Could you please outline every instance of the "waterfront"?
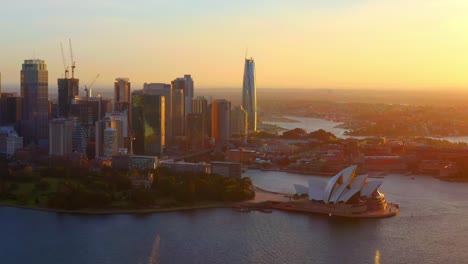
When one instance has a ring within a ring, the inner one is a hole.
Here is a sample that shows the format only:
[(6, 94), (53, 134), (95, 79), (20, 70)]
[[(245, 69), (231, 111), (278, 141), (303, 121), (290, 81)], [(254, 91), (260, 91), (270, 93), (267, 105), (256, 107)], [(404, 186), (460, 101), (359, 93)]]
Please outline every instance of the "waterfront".
[[(344, 123), (336, 122), (324, 119), (292, 116), (287, 115), (283, 117), (288, 119), (298, 121), (296, 122), (271, 122), (265, 121), (264, 123), (278, 126), (283, 128), (287, 130), (291, 130), (297, 128), (301, 128), (308, 132), (312, 132), (321, 129), (332, 133), (336, 136), (340, 138), (366, 138), (362, 136), (351, 136), (343, 134), (348, 130), (342, 128), (336, 127)], [(431, 138), (441, 140), (446, 140), (450, 142), (455, 143), (461, 142), (468, 143), (468, 136), (454, 136), (450, 137), (428, 137)]]
[[(0, 207), (0, 213), (2, 239), (0, 243), (0, 258), (3, 263), (377, 263), (435, 263), (466, 263), (468, 252), (459, 246), (468, 243), (465, 234), (468, 230), (468, 191), (468, 184), (443, 182), (428, 176), (407, 176), (391, 174), (385, 177), (381, 188), (389, 202), (399, 203), (401, 211), (398, 216), (386, 219), (344, 219), (325, 216), (275, 211), (270, 215), (259, 212), (240, 213), (232, 209), (204, 209), (189, 211), (141, 215), (95, 215), (85, 216)], [(244, 173), (252, 177), (254, 184), (273, 191), (292, 192), (294, 183), (306, 183), (308, 176), (277, 172), (253, 171)]]
[(342, 138), (351, 137), (344, 134), (346, 130), (338, 127), (337, 126), (343, 123), (331, 121), (325, 119), (313, 118), (302, 117), (292, 116), (285, 116), (283, 117), (291, 120), (295, 120), (298, 122), (271, 122), (265, 121), (264, 123), (278, 126), (287, 130), (289, 130), (297, 128), (301, 128), (308, 132), (312, 132), (321, 129), (332, 133), (336, 136)]

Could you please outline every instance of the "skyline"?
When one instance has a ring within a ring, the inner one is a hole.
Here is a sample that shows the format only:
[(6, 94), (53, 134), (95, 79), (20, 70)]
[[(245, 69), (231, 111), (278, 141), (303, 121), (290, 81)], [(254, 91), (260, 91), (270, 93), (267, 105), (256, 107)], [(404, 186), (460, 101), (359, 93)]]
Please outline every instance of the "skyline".
[[(76, 65), (76, 77), (80, 79), (82, 94), (85, 84), (89, 85), (98, 72), (102, 74), (94, 86), (111, 88), (116, 77), (129, 77), (134, 89), (141, 88), (145, 82), (169, 82), (178, 76), (191, 73), (197, 88), (242, 88), (243, 56), (255, 58), (258, 88), (312, 88), (335, 89), (345, 88), (364, 89), (427, 89), (468, 88), (468, 76), (464, 73), (468, 68), (468, 36), (462, 35), (468, 28), (468, 3), (461, 0), (439, 1), (431, 0), (427, 1), (417, 0), (410, 3), (402, 0), (373, 2), (368, 0), (294, 1), (287, 3), (280, 1), (240, 1), (224, 3), (208, 0), (191, 3), (187, 1), (157, 1), (139, 0), (129, 4), (124, 1), (86, 1), (73, 5), (71, 1), (56, 2), (52, 0), (37, 2), (25, 0), (19, 2), (3, 4), (2, 10), (8, 11), (0, 17), (0, 28), (3, 33), (0, 46), (0, 71), (2, 75), (2, 88), (18, 89), (20, 84), (19, 71), (24, 60), (35, 57), (45, 60), (49, 69), (50, 89), (53, 94), (57, 86), (55, 80), (63, 75), (60, 42), (66, 43), (71, 38)], [(64, 45), (67, 62), (70, 66), (68, 45)]]

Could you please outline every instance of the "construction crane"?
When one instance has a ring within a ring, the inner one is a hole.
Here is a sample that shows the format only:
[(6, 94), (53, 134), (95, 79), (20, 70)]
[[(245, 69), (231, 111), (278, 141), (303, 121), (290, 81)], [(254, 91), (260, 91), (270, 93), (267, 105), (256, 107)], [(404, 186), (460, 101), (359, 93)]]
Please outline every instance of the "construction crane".
[(66, 66), (66, 64), (64, 52), (62, 42), (60, 43), (62, 58), (64, 69), (65, 74), (64, 78), (67, 79), (68, 79), (69, 72), (68, 70), (68, 66)]
[(73, 54), (71, 39), (69, 39), (69, 43), (70, 51), (71, 59), (72, 67), (71, 65), (72, 71), (72, 79), (74, 79), (74, 69), (76, 68), (74, 59)]
[(89, 97), (92, 97), (92, 87), (97, 79), (100, 77), (100, 73), (98, 73), (96, 77), (94, 79), (89, 86), (89, 89), (85, 84), (86, 99), (89, 99)]

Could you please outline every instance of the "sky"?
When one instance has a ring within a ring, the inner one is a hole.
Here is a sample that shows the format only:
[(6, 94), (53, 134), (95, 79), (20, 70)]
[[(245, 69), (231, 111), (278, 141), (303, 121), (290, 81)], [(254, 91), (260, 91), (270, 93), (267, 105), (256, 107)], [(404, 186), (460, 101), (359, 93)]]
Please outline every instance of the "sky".
[(3, 86), (10, 85), (19, 87), (21, 65), (24, 59), (36, 57), (46, 61), (49, 71), (49, 91), (56, 88), (56, 78), (62, 77), (64, 70), (60, 47), (63, 42), (66, 56), (66, 64), (70, 65), (68, 39), (72, 40), (74, 58), (76, 62), (76, 75), (80, 80), (80, 87), (91, 83), (96, 75), (101, 74), (95, 86), (112, 87), (115, 77), (129, 77), (132, 83), (132, 89), (138, 89), (146, 82), (161, 82), (166, 83), (185, 74), (192, 74), (196, 87), (211, 88), (241, 88), (245, 55), (255, 58), (257, 88), (301, 88), (412, 89), (468, 89), (468, 0), (240, 0), (230, 1), (208, 0), (187, 1), (177, 0), (40, 0), (16, 0), (3, 2), (0, 11), (0, 68)]

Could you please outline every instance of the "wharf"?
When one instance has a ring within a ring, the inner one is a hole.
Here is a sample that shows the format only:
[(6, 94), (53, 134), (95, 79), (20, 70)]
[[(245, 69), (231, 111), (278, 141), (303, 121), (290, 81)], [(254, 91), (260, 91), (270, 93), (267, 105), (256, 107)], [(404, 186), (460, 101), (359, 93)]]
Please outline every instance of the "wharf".
[[(331, 216), (354, 218), (383, 218), (395, 216), (399, 213), (399, 207), (397, 204), (389, 203), (385, 206), (379, 209), (371, 210), (367, 210), (363, 212), (353, 212), (353, 207), (356, 205), (340, 204), (327, 204), (320, 202), (309, 201), (308, 199), (293, 200), (291, 194), (288, 194), (268, 191), (255, 186), (254, 189), (256, 194), (254, 199), (232, 205), (235, 208), (241, 209), (243, 208), (253, 210), (262, 210), (271, 209), (303, 213), (323, 214)], [(360, 206), (365, 206), (365, 204), (361, 204)]]

